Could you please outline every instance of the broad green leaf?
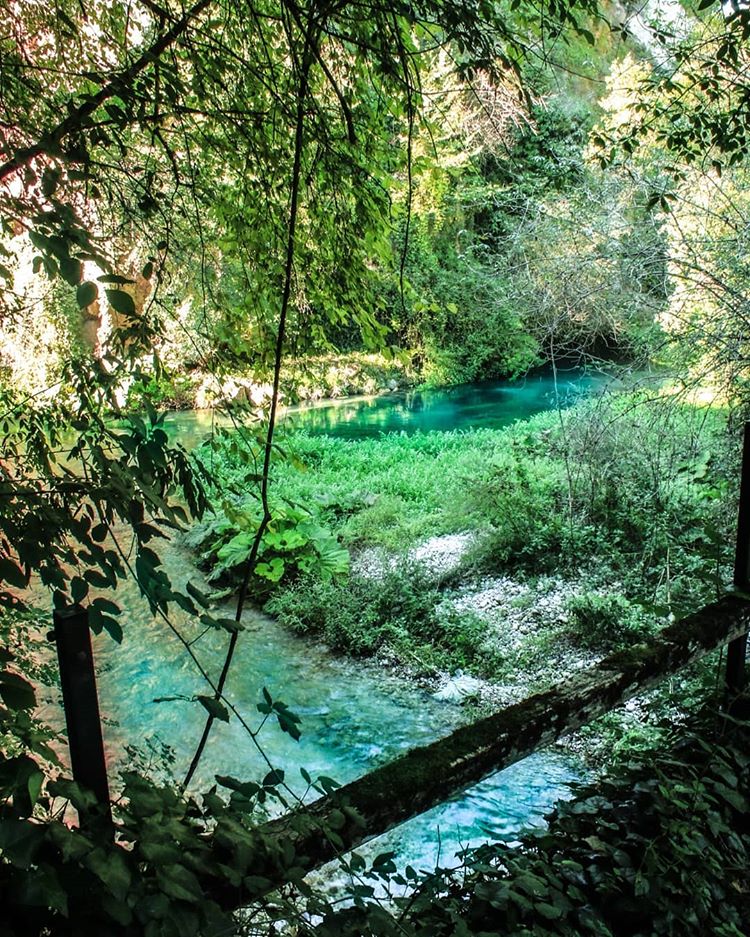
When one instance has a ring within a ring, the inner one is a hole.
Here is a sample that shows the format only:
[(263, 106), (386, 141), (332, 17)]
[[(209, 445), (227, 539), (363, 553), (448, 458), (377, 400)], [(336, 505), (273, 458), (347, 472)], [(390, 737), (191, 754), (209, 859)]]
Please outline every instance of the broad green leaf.
[(31, 865), (38, 850), (45, 836), (44, 826), (28, 821), (9, 817), (4, 817), (0, 823), (0, 853), (11, 862), (21, 868), (28, 869)]
[(105, 292), (109, 303), (114, 310), (122, 315), (129, 317), (135, 316), (135, 304), (132, 296), (122, 290), (108, 289)]
[(115, 274), (105, 274), (98, 277), (97, 280), (103, 284), (126, 285), (131, 285), (136, 284), (134, 280)]
[(204, 899), (203, 891), (195, 875), (190, 870), (179, 864), (171, 864), (156, 868), (157, 879), (161, 888), (166, 895), (175, 899), (199, 904)]
[(83, 272), (83, 267), (80, 261), (76, 258), (60, 258), (59, 265), (60, 274), (67, 283), (72, 286), (78, 286), (82, 278)]

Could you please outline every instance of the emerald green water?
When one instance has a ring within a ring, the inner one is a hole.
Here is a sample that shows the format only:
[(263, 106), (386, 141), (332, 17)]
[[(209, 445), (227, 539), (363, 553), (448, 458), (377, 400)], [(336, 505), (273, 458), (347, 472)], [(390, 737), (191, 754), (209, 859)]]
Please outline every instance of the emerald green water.
[(288, 411), (285, 418), (288, 424), (315, 433), (325, 433), (354, 440), (394, 432), (469, 430), (475, 428), (500, 428), (558, 406), (568, 406), (580, 398), (604, 387), (612, 379), (602, 372), (579, 369), (569, 369), (531, 374), (516, 381), (491, 381), (447, 388), (405, 392), (318, 405)]
[[(291, 407), (282, 412), (284, 426), (314, 433), (324, 433), (354, 441), (393, 432), (423, 432), (499, 428), (550, 409), (569, 406), (582, 397), (622, 383), (605, 372), (577, 368), (533, 373), (516, 381), (491, 381), (442, 389), (418, 390), (368, 397), (352, 398)], [(166, 427), (189, 448), (200, 443), (215, 425), (225, 425), (226, 421), (209, 411), (185, 411), (166, 415)]]
[[(210, 787), (217, 773), (246, 779), (261, 779), (271, 768), (283, 770), (292, 790), (304, 794), (300, 766), (314, 776), (323, 774), (345, 783), (406, 751), (447, 734), (468, 718), (463, 708), (443, 701), (372, 664), (335, 657), (324, 648), (290, 634), (267, 617), (248, 611), (226, 693), (255, 729), (262, 719), (256, 708), (264, 686), (302, 717), (302, 737), (298, 743), (269, 723), (254, 742), (234, 717), (228, 725), (218, 721), (196, 780), (198, 789)], [(109, 763), (123, 767), (129, 762), (128, 745), (148, 754), (165, 742), (172, 751), (174, 777), (181, 779), (200, 734), (204, 715), (200, 705), (183, 699), (155, 703), (158, 697), (190, 697), (208, 691), (183, 647), (162, 621), (153, 619), (131, 583), (116, 592), (127, 624), (123, 645), (117, 648), (105, 635), (95, 640)], [(598, 390), (607, 381), (603, 375), (578, 371), (534, 376), (514, 384), (503, 382), (350, 401), (287, 411), (286, 422), (313, 432), (327, 432), (354, 440), (386, 432), (451, 430), (483, 426), (501, 426)], [(539, 824), (556, 799), (567, 795), (567, 784), (579, 778), (579, 767), (561, 754), (545, 751), (496, 774), (464, 794), (375, 841), (374, 850), (396, 849), (400, 860), (422, 868), (433, 866), (439, 854), (444, 864), (451, 864), (456, 851), (491, 837), (514, 839), (521, 827)], [(191, 620), (177, 610), (173, 622), (215, 680), (221, 667), (227, 635), (211, 631), (202, 635)], [(189, 447), (200, 443), (212, 426), (212, 416), (196, 412), (169, 415), (167, 425), (173, 435)], [(164, 551), (167, 570), (176, 583), (202, 580), (186, 551), (173, 543)]]

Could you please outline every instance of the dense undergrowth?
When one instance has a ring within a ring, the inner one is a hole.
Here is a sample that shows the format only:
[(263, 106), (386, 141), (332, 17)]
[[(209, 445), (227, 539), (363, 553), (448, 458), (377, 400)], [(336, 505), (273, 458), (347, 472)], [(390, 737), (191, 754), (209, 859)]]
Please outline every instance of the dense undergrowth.
[[(731, 725), (705, 713), (698, 725), (669, 734), (663, 748), (578, 791), (572, 801), (556, 805), (547, 829), (522, 835), (520, 849), (492, 843), (467, 853), (460, 868), (419, 877), (412, 870), (396, 875), (394, 866), (364, 871), (373, 885), (353, 888), (354, 907), (330, 912), (319, 926), (306, 929), (303, 933), (349, 937), (375, 935), (517, 937), (652, 937), (684, 937), (689, 934), (743, 937), (750, 915), (750, 843), (748, 771), (750, 749), (747, 723)], [(395, 897), (388, 909), (370, 900), (367, 888), (385, 883)]]
[[(667, 395), (637, 392), (595, 398), (564, 411), (549, 412), (504, 429), (388, 436), (354, 442), (323, 436), (289, 435), (275, 469), (275, 513), (255, 577), (267, 609), (297, 631), (321, 636), (333, 649), (368, 655), (386, 643), (437, 667), (467, 667), (487, 677), (503, 675), (503, 649), (488, 636), (489, 627), (466, 603), (458, 610), (449, 598), (503, 576), (525, 584), (528, 593), (514, 598), (516, 608), (533, 605), (535, 592), (549, 587), (549, 576), (573, 585), (564, 596), (563, 636), (592, 651), (606, 651), (644, 637), (666, 619), (679, 616), (720, 595), (726, 585), (732, 538), (734, 481), (737, 476), (736, 438), (727, 431), (727, 412), (672, 400)], [(215, 577), (227, 577), (239, 563), (258, 518), (252, 494), (226, 498), (223, 513), (192, 534)], [(234, 437), (220, 442), (210, 462), (223, 490), (246, 491), (253, 470), (245, 447)], [(453, 562), (436, 570), (419, 546), (448, 534), (460, 534), (464, 546)], [(536, 643), (560, 637), (560, 626), (537, 636)]]

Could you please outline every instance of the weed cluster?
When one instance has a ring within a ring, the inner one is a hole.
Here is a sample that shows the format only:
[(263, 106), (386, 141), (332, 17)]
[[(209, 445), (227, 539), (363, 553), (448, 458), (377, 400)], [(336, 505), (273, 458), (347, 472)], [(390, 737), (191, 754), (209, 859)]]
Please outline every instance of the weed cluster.
[[(546, 573), (572, 584), (563, 615), (546, 627), (555, 643), (565, 639), (588, 653), (603, 653), (643, 639), (670, 615), (677, 617), (716, 597), (726, 583), (732, 540), (734, 480), (737, 476), (736, 440), (728, 433), (725, 413), (669, 400), (664, 394), (628, 392), (585, 401), (568, 410), (546, 413), (504, 429), (389, 436), (355, 441), (294, 433), (283, 442), (285, 457), (275, 460), (273, 484), (281, 519), (274, 522), (262, 559), (274, 573), (267, 609), (296, 631), (320, 636), (334, 649), (358, 655), (370, 654), (387, 645), (408, 660), (447, 669), (465, 666), (477, 673), (498, 676), (507, 657), (484, 616), (465, 603), (457, 609), (450, 588), (501, 576), (524, 582)], [(240, 562), (247, 543), (235, 510), (224, 510), (205, 555), (221, 572)], [(447, 578), (414, 557), (429, 537), (464, 532), (471, 545)], [(238, 490), (252, 489), (252, 460), (239, 458), (236, 438), (215, 453), (215, 469), (220, 485)], [(545, 643), (539, 630), (513, 658), (521, 667)], [(367, 554), (373, 547), (387, 552), (377, 571), (367, 568)], [(344, 548), (356, 559), (349, 572)]]

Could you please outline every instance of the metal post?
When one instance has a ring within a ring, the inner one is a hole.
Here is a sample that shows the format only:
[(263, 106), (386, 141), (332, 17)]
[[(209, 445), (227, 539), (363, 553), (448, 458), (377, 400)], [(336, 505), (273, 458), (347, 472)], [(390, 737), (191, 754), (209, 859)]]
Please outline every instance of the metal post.
[[(734, 574), (734, 584), (737, 589), (750, 593), (750, 423), (746, 422), (744, 426), (743, 451), (740, 484), (740, 492)], [(726, 695), (727, 705), (730, 709), (732, 704), (744, 690), (747, 647), (747, 634), (728, 644), (726, 671)]]
[(53, 612), (54, 633), (57, 649), (73, 776), (76, 783), (94, 793), (100, 807), (99, 816), (111, 825), (111, 813), (108, 783), (87, 610), (79, 605), (70, 606)]

